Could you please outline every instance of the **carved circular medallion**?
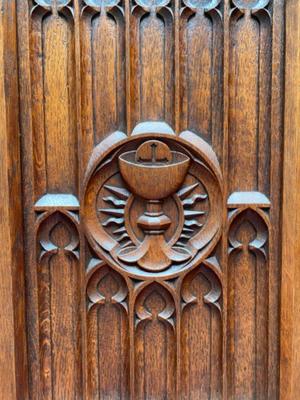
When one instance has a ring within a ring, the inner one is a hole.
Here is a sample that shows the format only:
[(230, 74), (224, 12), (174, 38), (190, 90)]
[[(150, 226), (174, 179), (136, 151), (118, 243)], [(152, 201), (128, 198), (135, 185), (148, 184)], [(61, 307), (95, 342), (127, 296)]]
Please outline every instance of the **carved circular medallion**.
[(98, 256), (114, 267), (127, 272), (131, 276), (138, 277), (155, 276), (172, 277), (190, 268), (208, 256), (215, 246), (220, 236), (222, 212), (221, 177), (219, 166), (215, 155), (209, 145), (190, 131), (178, 136), (167, 134), (145, 134), (128, 137), (117, 132), (95, 148), (88, 169), (85, 181), (83, 216), (87, 239)]

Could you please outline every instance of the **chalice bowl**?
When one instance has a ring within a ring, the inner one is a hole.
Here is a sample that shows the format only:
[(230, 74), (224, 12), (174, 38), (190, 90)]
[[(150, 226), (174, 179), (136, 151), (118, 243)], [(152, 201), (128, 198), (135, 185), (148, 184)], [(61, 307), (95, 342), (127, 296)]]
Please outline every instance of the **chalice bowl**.
[(166, 242), (164, 233), (170, 226), (172, 222), (168, 216), (164, 214), (163, 207), (163, 200), (175, 193), (181, 186), (189, 169), (190, 159), (187, 155), (176, 151), (171, 151), (169, 147), (164, 143), (158, 140), (149, 140), (140, 145), (138, 149), (134, 151), (129, 151), (120, 155), (118, 160), (121, 175), (133, 194), (140, 197), (146, 201), (146, 211), (138, 218), (137, 223), (144, 233), (144, 240), (137, 247), (132, 246), (121, 249), (117, 257), (122, 261), (131, 264), (137, 264), (146, 271), (162, 271), (169, 267), (172, 263), (180, 263), (189, 260), (192, 256), (191, 252), (187, 249), (176, 246), (172, 246)]

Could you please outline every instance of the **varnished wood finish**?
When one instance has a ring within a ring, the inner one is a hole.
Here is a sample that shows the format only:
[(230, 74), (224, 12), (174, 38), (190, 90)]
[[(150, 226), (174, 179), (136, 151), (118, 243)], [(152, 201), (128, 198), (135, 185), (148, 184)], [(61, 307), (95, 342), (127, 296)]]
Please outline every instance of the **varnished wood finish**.
[(300, 40), (300, 2), (291, 0), (287, 2), (286, 17), (286, 59), (285, 82), (285, 129), (284, 152), (284, 171), (283, 212), (282, 259), (282, 290), (281, 313), (281, 354), (280, 399), (285, 400), (291, 400), (297, 398), (300, 392), (300, 310), (299, 306), (300, 282), (300, 264), (299, 260), (300, 248), (300, 218), (298, 205), (300, 201), (299, 189), (300, 181), (300, 94), (299, 90), (300, 84), (300, 52), (299, 48)]
[[(299, 54), (295, 40), (300, 11), (296, 1), (260, 0), (0, 0), (3, 10), (0, 19), (0, 41), (1, 125), (1, 150), (3, 157), (0, 172), (1, 212), (1, 242), (7, 244), (2, 252), (0, 301), (5, 329), (0, 332), (1, 353), (0, 386), (2, 399), (41, 400), (280, 400), (298, 400), (298, 324), (296, 320), (299, 281), (297, 235), (297, 218), (292, 214), (300, 201), (297, 190), (298, 136), (296, 128), (299, 118), (297, 91)], [(287, 17), (286, 128), (284, 132), (284, 52), (285, 12)], [(282, 283), (282, 310), (280, 331), (280, 305)], [(281, 382), (280, 377), (280, 333), (281, 337)]]
[(0, 253), (0, 310), (0, 399), (28, 399), (26, 348), (26, 338), (24, 290), (24, 262), (22, 208), (22, 199), (18, 110), (18, 87), (16, 17), (15, 1), (0, 0), (0, 123), (0, 238), (2, 245), (2, 249)]

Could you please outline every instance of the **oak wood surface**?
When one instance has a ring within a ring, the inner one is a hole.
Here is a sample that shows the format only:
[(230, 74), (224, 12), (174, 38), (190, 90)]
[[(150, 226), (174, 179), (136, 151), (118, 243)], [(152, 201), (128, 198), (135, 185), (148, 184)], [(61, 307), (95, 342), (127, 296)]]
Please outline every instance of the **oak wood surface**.
[[(298, 222), (290, 214), (299, 200), (296, 190), (289, 196), (288, 188), (297, 186), (297, 134), (295, 129), (299, 112), (289, 96), (298, 89), (289, 78), (298, 61), (293, 29), (299, 11), (294, 2), (278, 0), (32, 0), (2, 1), (3, 11), (0, 22), (1, 76), (2, 144), (1, 194), (4, 217), (1, 232), (8, 246), (3, 254), (5, 267), (0, 266), (4, 288), (0, 295), (7, 329), (1, 337), (6, 354), (12, 354), (10, 382), (4, 389), (5, 399), (56, 400), (118, 400), (269, 400), (296, 399), (297, 394), (298, 327), (295, 317), (287, 312), (291, 295), (293, 312), (297, 313), (297, 266), (290, 270), (288, 265), (296, 259), (297, 247), (289, 250)], [(286, 111), (285, 120), (291, 136), (283, 129), (284, 103), (284, 52), (285, 12), (287, 17), (287, 52)], [(280, 331), (280, 304), (282, 284), (282, 327)], [(282, 370), (280, 380), (280, 333)], [(25, 297), (23, 291), (23, 273), (25, 277)]]
[(20, 150), (18, 115), (18, 86), (16, 20), (15, 1), (9, 2), (0, 0), (1, 11), (0, 16), (0, 160), (0, 239), (2, 244), (2, 250), (0, 256), (0, 350), (0, 398), (5, 399), (28, 399), (28, 387), (27, 380), (28, 372), (26, 358), (26, 336), (24, 296), (24, 261), (22, 209)]
[(285, 92), (285, 129), (284, 152), (284, 167), (283, 216), (282, 247), (282, 279), (281, 324), (281, 352), (280, 399), (285, 400), (296, 399), (300, 392), (300, 310), (299, 306), (300, 280), (300, 266), (299, 259), (300, 247), (299, 243), (300, 229), (299, 203), (300, 199), (299, 193), (300, 177), (300, 94), (299, 90), (300, 84), (300, 52), (299, 48), (300, 38), (300, 5), (298, 1), (288, 1), (286, 11), (286, 49)]

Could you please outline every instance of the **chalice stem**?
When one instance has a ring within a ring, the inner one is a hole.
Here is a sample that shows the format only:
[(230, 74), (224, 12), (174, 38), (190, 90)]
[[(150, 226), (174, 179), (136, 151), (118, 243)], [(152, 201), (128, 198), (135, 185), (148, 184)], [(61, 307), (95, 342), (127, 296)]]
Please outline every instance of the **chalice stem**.
[(133, 249), (131, 248), (124, 249), (118, 256), (122, 261), (129, 263), (136, 263), (143, 269), (151, 271), (162, 271), (171, 265), (172, 261), (177, 262), (183, 262), (187, 260), (191, 257), (191, 254), (186, 250), (169, 246), (164, 237), (164, 231), (170, 226), (171, 222), (170, 218), (163, 214), (162, 201), (158, 200), (148, 200), (145, 213), (138, 218), (138, 225), (145, 231), (145, 237), (142, 243), (138, 247)]

